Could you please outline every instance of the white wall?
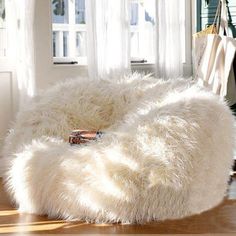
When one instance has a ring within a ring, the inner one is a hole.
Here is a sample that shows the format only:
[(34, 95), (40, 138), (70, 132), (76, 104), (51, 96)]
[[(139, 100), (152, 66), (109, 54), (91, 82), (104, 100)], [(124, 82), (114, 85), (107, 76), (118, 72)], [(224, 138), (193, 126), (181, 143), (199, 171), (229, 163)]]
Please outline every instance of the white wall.
[(5, 137), (10, 127), (11, 122), (13, 122), (16, 112), (18, 109), (18, 93), (14, 66), (10, 62), (7, 58), (1, 58), (0, 61), (0, 178), (1, 176), (2, 165), (1, 158), (1, 153)]
[(2, 70), (0, 73), (1, 86), (0, 87), (0, 123), (0, 151), (1, 149), (3, 144), (4, 138), (6, 135), (7, 131), (10, 127), (10, 123), (14, 120), (14, 115), (17, 109), (17, 93), (15, 77), (13, 72), (9, 70)]

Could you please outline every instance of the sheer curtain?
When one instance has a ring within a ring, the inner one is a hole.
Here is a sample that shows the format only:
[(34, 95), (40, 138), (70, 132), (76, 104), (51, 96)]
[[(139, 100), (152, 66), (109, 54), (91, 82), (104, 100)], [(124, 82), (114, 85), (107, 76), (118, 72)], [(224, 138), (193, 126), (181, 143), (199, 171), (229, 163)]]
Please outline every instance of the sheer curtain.
[(157, 47), (156, 54), (156, 62), (157, 76), (164, 78), (175, 78), (179, 77), (183, 75), (183, 65), (185, 53), (185, 0), (156, 0), (156, 43)]
[(16, 69), (16, 74), (20, 99), (19, 103), (20, 107), (25, 104), (29, 99), (35, 95), (35, 63), (34, 30), (34, 24), (35, 0), (6, 0), (6, 8), (7, 26), (9, 33), (9, 55), (15, 65)]
[(130, 26), (129, 17), (129, 8), (130, 0), (86, 0), (86, 15), (87, 33), (88, 51), (87, 55), (88, 61), (88, 67), (89, 77), (94, 79), (103, 78), (113, 78), (121, 76), (130, 71), (130, 41), (129, 30)]

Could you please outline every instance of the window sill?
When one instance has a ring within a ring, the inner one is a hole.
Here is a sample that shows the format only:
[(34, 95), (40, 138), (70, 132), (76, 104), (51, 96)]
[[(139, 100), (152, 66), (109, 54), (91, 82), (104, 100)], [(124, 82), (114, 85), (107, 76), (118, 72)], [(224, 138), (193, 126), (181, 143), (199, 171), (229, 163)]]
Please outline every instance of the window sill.
[[(80, 59), (76, 58), (53, 58), (53, 64), (55, 65), (62, 66), (60, 65), (65, 65), (82, 66), (87, 66), (87, 62), (86, 58), (78, 58)], [(131, 66), (139, 66), (152, 65), (156, 64), (152, 61), (145, 61), (143, 62), (131, 62)]]
[[(70, 67), (79, 67), (85, 69), (86, 69), (87, 65), (87, 61), (83, 58), (68, 58), (54, 58), (53, 61), (53, 66), (57, 68)], [(141, 73), (143, 72), (146, 73), (155, 73), (155, 63), (152, 61), (148, 61), (146, 62), (131, 62), (131, 70), (133, 71), (137, 71)]]
[(87, 65), (79, 64), (54, 64), (53, 62), (53, 68), (79, 68), (86, 69), (87, 67)]
[(53, 60), (53, 65), (56, 66), (87, 66), (87, 58), (85, 57), (68, 58), (59, 57), (54, 57)]
[(150, 61), (143, 63), (131, 63), (131, 68), (132, 72), (136, 72), (135, 71), (142, 73), (144, 72), (145, 74), (152, 73), (150, 74), (155, 74), (155, 63)]
[(76, 61), (72, 61), (68, 62), (53, 62), (54, 65), (78, 65), (78, 62)]
[(131, 65), (131, 67), (142, 66), (154, 66), (155, 63), (153, 62), (144, 62), (141, 63), (137, 62), (139, 63), (134, 62), (136, 63), (132, 62)]

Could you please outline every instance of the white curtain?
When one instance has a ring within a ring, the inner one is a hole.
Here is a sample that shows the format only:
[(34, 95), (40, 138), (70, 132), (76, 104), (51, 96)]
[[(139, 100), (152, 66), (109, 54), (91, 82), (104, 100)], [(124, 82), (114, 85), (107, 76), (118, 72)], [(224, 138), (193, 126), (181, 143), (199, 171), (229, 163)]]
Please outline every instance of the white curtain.
[(20, 99), (19, 103), (20, 107), (30, 100), (35, 94), (35, 63), (34, 30), (34, 26), (35, 0), (6, 0), (6, 7), (7, 27), (9, 31), (9, 55), (15, 65), (16, 69), (16, 76), (17, 80)]
[(86, 0), (86, 17), (88, 50), (87, 52), (89, 77), (93, 79), (104, 78), (113, 78), (121, 76), (130, 71), (130, 41), (129, 30), (130, 26), (129, 17), (129, 0)]
[(183, 65), (185, 54), (185, 0), (156, 0), (156, 42), (157, 47), (156, 54), (156, 62), (157, 76), (163, 78), (175, 78), (183, 76)]

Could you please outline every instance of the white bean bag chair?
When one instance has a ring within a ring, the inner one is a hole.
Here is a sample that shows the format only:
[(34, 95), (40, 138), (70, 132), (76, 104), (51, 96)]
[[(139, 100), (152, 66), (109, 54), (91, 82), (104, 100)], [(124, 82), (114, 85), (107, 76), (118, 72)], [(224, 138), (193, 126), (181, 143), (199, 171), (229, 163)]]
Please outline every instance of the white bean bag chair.
[[(156, 220), (180, 218), (202, 212), (215, 206), (221, 202), (225, 195), (233, 156), (234, 140), (233, 116), (228, 106), (216, 96), (200, 88), (189, 80), (180, 79), (165, 81), (149, 77), (143, 78), (138, 74), (115, 81), (93, 81), (85, 79), (71, 80), (53, 87), (39, 97), (29, 106), (19, 113), (13, 128), (6, 140), (4, 151), (4, 160), (7, 166), (4, 181), (9, 192), (20, 211), (45, 215), (50, 217), (71, 220), (83, 220), (91, 222), (107, 222), (140, 223)], [(68, 142), (68, 137), (71, 131), (76, 128), (105, 131), (105, 135), (99, 140), (86, 145), (71, 146)]]

